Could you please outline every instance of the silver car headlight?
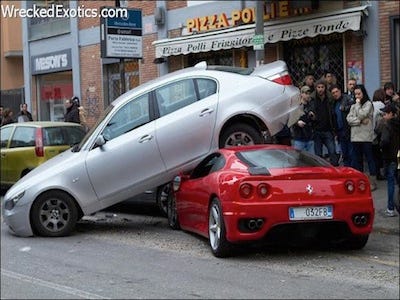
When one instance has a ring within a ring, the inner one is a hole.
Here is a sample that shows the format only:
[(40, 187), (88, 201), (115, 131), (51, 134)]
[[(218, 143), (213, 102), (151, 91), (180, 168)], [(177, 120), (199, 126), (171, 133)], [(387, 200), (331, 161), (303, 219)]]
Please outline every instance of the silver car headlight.
[(25, 192), (26, 191), (22, 191), (22, 192), (13, 197), (10, 198), (6, 200), (5, 205), (6, 206), (4, 206), (6, 210), (10, 210), (14, 208), (17, 202), (24, 196)]

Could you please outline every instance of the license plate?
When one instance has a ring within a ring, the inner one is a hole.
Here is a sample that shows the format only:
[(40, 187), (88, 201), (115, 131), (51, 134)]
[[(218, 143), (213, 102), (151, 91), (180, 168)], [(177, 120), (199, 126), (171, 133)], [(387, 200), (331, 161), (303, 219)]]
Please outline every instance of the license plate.
[(289, 210), (289, 219), (292, 220), (313, 220), (328, 219), (332, 219), (333, 217), (333, 207), (331, 206), (308, 206), (306, 207), (290, 207)]

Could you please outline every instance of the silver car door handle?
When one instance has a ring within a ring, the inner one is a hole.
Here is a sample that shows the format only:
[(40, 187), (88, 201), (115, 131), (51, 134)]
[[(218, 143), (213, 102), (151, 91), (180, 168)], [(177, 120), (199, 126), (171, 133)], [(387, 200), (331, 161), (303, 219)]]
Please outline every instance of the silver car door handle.
[(202, 110), (200, 114), (199, 115), (200, 117), (204, 116), (208, 114), (211, 114), (213, 111), (213, 109), (205, 108), (207, 109)]
[(139, 139), (139, 143), (141, 143), (149, 141), (154, 137), (151, 135), (145, 135), (143, 136)]

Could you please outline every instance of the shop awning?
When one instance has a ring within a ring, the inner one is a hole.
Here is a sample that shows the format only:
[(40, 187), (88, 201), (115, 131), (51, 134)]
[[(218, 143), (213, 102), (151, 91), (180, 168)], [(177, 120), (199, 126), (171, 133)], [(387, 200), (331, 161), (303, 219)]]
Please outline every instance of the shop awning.
[[(326, 35), (333, 33), (342, 33), (349, 30), (357, 31), (360, 30), (362, 16), (368, 14), (367, 5), (333, 12), (315, 14), (292, 18), (289, 20), (280, 20), (267, 22), (264, 27), (264, 40), (266, 44), (295, 39), (300, 39), (306, 37), (314, 37), (321, 34)], [(166, 39), (158, 40), (152, 43), (156, 49), (156, 58), (193, 53), (215, 51), (234, 48), (249, 47), (253, 46), (253, 37), (255, 33), (255, 24), (250, 24), (232, 28), (200, 34), (196, 34), (170, 39)]]

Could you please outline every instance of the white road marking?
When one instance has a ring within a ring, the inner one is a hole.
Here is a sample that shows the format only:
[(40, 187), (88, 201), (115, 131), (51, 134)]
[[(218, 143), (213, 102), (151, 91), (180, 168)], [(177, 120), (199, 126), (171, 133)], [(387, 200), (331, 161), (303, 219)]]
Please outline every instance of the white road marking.
[(30, 283), (35, 284), (53, 289), (62, 292), (72, 295), (87, 299), (111, 299), (99, 295), (87, 292), (81, 290), (58, 284), (43, 280), (29, 276), (13, 272), (2, 268), (1, 270), (1, 274), (8, 277), (23, 281)]

